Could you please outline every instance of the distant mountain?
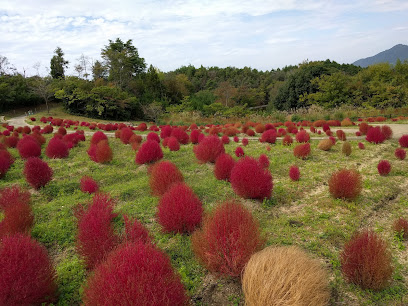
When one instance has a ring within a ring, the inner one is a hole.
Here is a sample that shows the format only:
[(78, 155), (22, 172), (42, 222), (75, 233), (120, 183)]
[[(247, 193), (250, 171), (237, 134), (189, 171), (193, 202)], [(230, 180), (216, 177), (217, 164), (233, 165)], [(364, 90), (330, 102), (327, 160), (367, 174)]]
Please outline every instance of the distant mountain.
[(408, 45), (398, 44), (390, 49), (381, 52), (376, 55), (355, 61), (353, 64), (357, 66), (366, 67), (370, 65), (376, 64), (378, 63), (387, 62), (395, 65), (397, 59), (400, 59), (401, 61), (408, 60)]

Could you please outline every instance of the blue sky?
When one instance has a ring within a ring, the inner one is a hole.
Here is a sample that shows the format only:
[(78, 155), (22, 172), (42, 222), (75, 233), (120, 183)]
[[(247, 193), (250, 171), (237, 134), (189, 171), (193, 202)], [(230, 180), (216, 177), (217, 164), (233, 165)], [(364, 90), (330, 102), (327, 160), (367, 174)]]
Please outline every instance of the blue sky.
[(69, 73), (75, 74), (73, 68), (81, 54), (95, 60), (100, 59), (100, 49), (119, 36), (124, 41), (130, 39), (148, 65), (152, 64), (163, 71), (169, 71), (184, 65), (225, 67), (229, 66), (242, 67), (247, 66), (262, 70), (268, 70), (301, 63), (305, 60), (321, 60), (330, 59), (342, 63), (351, 63), (360, 58), (371, 56), (400, 43), (408, 45), (408, 0), (302, 0), (246, 1), (220, 0), (216, 1), (158, 0), (154, 1), (120, 0), (113, 1), (79, 0), (8, 0), (0, 6), (0, 55), (6, 56), (21, 73), (25, 69), (28, 75), (36, 74), (33, 64), (40, 63), (40, 74), (45, 75), (56, 46), (60, 46), (65, 53), (65, 58), (70, 61)]

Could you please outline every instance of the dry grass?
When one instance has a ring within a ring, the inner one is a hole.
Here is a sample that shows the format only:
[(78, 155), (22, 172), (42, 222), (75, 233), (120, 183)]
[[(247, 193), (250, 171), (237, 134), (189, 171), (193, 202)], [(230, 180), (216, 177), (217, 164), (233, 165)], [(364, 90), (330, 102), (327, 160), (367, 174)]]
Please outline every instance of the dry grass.
[(260, 305), (278, 305), (282, 306), (297, 305), (311, 305), (309, 306), (327, 305), (330, 297), (330, 292), (328, 284), (328, 274), (318, 261), (311, 258), (303, 251), (297, 247), (269, 247), (253, 255), (249, 261), (244, 271), (242, 283), (246, 304), (251, 306)]

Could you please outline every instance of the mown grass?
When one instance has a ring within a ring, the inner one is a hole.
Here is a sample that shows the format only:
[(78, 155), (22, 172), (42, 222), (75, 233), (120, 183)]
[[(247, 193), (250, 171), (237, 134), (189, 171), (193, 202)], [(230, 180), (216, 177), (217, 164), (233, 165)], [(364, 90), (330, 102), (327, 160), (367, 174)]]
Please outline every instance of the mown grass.
[[(397, 145), (397, 141), (388, 141), (384, 144), (376, 145), (366, 143), (366, 150), (357, 149), (357, 141), (351, 141), (353, 152), (348, 158), (342, 154), (340, 141), (328, 152), (317, 150), (317, 141), (312, 141), (312, 153), (305, 161), (293, 157), (293, 146), (283, 146), (280, 141), (271, 146), (271, 151), (266, 151), (266, 145), (252, 140), (244, 149), (246, 155), (257, 157), (265, 153), (270, 159), (270, 170), (274, 180), (273, 199), (262, 202), (250, 200), (241, 200), (257, 218), (269, 245), (298, 245), (320, 260), (329, 271), (333, 305), (402, 305), (407, 302), (408, 288), (407, 282), (408, 270), (407, 243), (397, 239), (391, 229), (392, 223), (397, 217), (408, 216), (408, 198), (405, 191), (408, 185), (408, 168), (407, 161), (396, 160), (393, 153)], [(115, 211), (120, 215), (115, 220), (115, 227), (118, 233), (124, 232), (122, 214), (139, 219), (149, 230), (156, 244), (168, 254), (174, 267), (179, 273), (190, 296), (195, 297), (200, 294), (207, 271), (198, 264), (192, 252), (189, 236), (164, 234), (155, 218), (158, 199), (150, 194), (147, 166), (136, 165), (134, 161), (135, 155), (130, 146), (123, 145), (118, 139), (109, 139), (114, 158), (111, 163), (103, 165), (91, 161), (86, 153), (89, 143), (89, 136), (87, 141), (72, 149), (68, 158), (61, 160), (53, 160), (42, 155), (54, 171), (54, 178), (48, 185), (38, 191), (32, 190), (22, 176), (23, 162), (18, 156), (16, 149), (9, 150), (16, 157), (16, 161), (4, 178), (0, 180), (0, 188), (18, 184), (32, 192), (32, 204), (36, 221), (31, 234), (47, 247), (55, 264), (58, 275), (59, 297), (58, 305), (77, 305), (81, 303), (81, 288), (89, 274), (75, 248), (76, 222), (72, 209), (78, 204), (89, 201), (92, 197), (79, 191), (79, 180), (84, 175), (89, 175), (99, 182), (102, 191), (110, 193), (116, 201)], [(388, 242), (392, 251), (395, 270), (392, 282), (387, 289), (377, 292), (361, 289), (345, 282), (341, 275), (339, 255), (344, 244), (355, 231), (366, 227), (372, 227)], [(219, 202), (236, 197), (229, 183), (216, 180), (213, 174), (213, 164), (198, 164), (190, 144), (181, 147), (180, 151), (174, 153), (164, 148), (164, 158), (176, 164), (184, 175), (186, 183), (190, 185), (202, 201), (206, 211), (210, 210)], [(327, 184), (331, 173), (343, 167), (359, 169), (363, 177), (363, 193), (354, 201), (349, 202), (331, 198)], [(376, 165), (380, 159), (390, 159), (393, 169), (388, 177), (378, 176)], [(289, 178), (288, 172), (291, 165), (296, 165), (300, 168), (301, 180), (293, 183)], [(241, 304), (244, 299), (242, 294), (234, 294), (225, 297), (225, 303), (230, 305)], [(233, 142), (225, 146), (227, 152), (233, 155), (238, 144)]]

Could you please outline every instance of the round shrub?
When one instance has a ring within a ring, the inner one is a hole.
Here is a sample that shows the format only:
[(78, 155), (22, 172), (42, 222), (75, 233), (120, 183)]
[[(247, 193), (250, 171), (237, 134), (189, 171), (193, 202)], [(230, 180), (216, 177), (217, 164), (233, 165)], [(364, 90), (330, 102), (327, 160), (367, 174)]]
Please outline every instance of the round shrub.
[(100, 140), (95, 146), (95, 154), (96, 162), (101, 163), (108, 163), (108, 162), (112, 161), (113, 155), (113, 153), (109, 145), (108, 140)]
[(11, 154), (6, 150), (1, 150), (0, 148), (0, 178), (4, 177), (4, 176), (7, 172), (11, 166), (14, 162), (14, 160)]
[(105, 262), (98, 266), (88, 280), (84, 289), (83, 298), (84, 305), (171, 305), (180, 306), (189, 304), (189, 300), (186, 294), (179, 275), (176, 274), (172, 267), (168, 256), (151, 244), (132, 243), (123, 245), (109, 255)]
[(223, 144), (219, 137), (214, 135), (215, 136), (208, 136), (203, 139), (198, 145), (194, 146), (193, 150), (195, 155), (198, 160), (205, 163), (208, 162), (214, 163), (217, 157), (221, 154), (225, 153), (225, 149)]
[(261, 140), (261, 142), (265, 142), (273, 144), (276, 142), (277, 134), (275, 129), (269, 129), (271, 130), (266, 130), (266, 131), (262, 133)]
[(347, 200), (353, 200), (358, 197), (361, 192), (362, 188), (362, 179), (360, 173), (353, 169), (349, 170), (347, 169), (341, 169), (333, 173), (329, 181), (329, 191), (331, 195), (335, 198), (339, 198)]
[(257, 160), (251, 157), (244, 157), (238, 161), (232, 169), (230, 179), (232, 187), (236, 194), (244, 198), (262, 199), (271, 197), (273, 186), (273, 180), (271, 175), (269, 171), (263, 168)]
[(222, 153), (216, 160), (214, 168), (214, 173), (215, 177), (219, 180), (225, 180), (229, 182), (232, 169), (235, 165), (235, 161), (232, 156), (226, 153)]
[(362, 135), (366, 135), (370, 127), (366, 122), (363, 122), (359, 124), (359, 131)]
[(318, 149), (325, 151), (329, 151), (333, 145), (333, 142), (329, 139), (324, 139), (320, 141), (319, 142), (317, 146)]
[(138, 150), (136, 156), (135, 163), (140, 164), (151, 163), (159, 160), (163, 158), (163, 153), (161, 148), (159, 144), (155, 141), (145, 141)]
[(343, 143), (342, 148), (342, 153), (347, 156), (349, 156), (351, 154), (352, 150), (351, 145), (350, 143), (346, 141), (346, 142)]
[(391, 169), (391, 164), (386, 160), (382, 160), (378, 163), (377, 167), (378, 171), (381, 176), (386, 176), (390, 173)]
[(52, 179), (53, 171), (45, 161), (43, 161), (37, 157), (29, 157), (25, 163), (23, 173), (27, 181), (33, 188), (38, 189), (44, 186)]
[(57, 133), (62, 135), (66, 135), (67, 133), (66, 129), (64, 127), (60, 127), (59, 126), (58, 131)]
[(371, 127), (368, 131), (366, 135), (366, 140), (369, 142), (377, 144), (382, 143), (384, 142), (386, 138), (382, 132), (380, 127)]
[(56, 301), (56, 293), (57, 289), (56, 282), (56, 274), (49, 257), (46, 248), (30, 237), (20, 234), (3, 237), (0, 246), (0, 305), (40, 305), (44, 303), (48, 304)]
[(173, 128), (171, 134), (171, 136), (176, 137), (180, 144), (187, 144), (189, 140), (189, 136), (183, 129), (179, 128)]
[(365, 149), (365, 145), (363, 143), (359, 142), (358, 145), (359, 149)]
[(247, 138), (243, 138), (242, 140), (242, 144), (243, 146), (247, 146), (249, 142)]
[(221, 139), (224, 145), (225, 144), (229, 144), (230, 142), (230, 140), (228, 136), (227, 135), (223, 135), (221, 138)]
[(194, 144), (198, 144), (199, 140), (199, 136), (201, 135), (201, 131), (199, 130), (193, 130), (190, 134), (190, 142)]
[(404, 135), (400, 137), (399, 142), (400, 146), (403, 148), (408, 148), (408, 135)]
[(310, 143), (306, 143), (304, 144), (300, 144), (295, 147), (293, 153), (294, 151), (294, 156), (301, 159), (306, 159), (309, 155), (311, 150)]
[(204, 220), (202, 228), (194, 232), (191, 239), (193, 251), (199, 262), (211, 272), (215, 273), (222, 276), (228, 276), (239, 277), (244, 267), (250, 258), (252, 254), (261, 249), (264, 243), (264, 239), (261, 236), (258, 223), (252, 215), (243, 205), (233, 201), (228, 201), (216, 207)]
[(239, 143), (239, 139), (238, 136), (234, 136), (233, 139), (233, 141), (237, 143), (238, 141)]
[(244, 151), (242, 147), (237, 147), (235, 151), (235, 155), (238, 157), (243, 157), (245, 155)]
[(124, 215), (125, 232), (124, 241), (127, 243), (150, 243), (151, 239), (148, 231), (137, 219), (131, 220), (127, 217), (129, 216)]
[(159, 202), (157, 215), (158, 221), (166, 232), (181, 233), (191, 233), (201, 222), (203, 212), (203, 208), (201, 202), (197, 196), (196, 196), (191, 188), (183, 183), (174, 183), (162, 197)]
[(245, 268), (242, 279), (242, 286), (247, 306), (248, 305), (310, 305), (321, 306), (328, 305), (330, 297), (330, 290), (328, 281), (329, 277), (328, 273), (322, 266), (319, 261), (312, 259), (309, 255), (299, 248), (294, 246), (284, 247), (274, 247), (270, 246), (252, 255)]
[(171, 151), (179, 151), (180, 147), (180, 144), (176, 137), (171, 136), (171, 137), (166, 138), (167, 140), (167, 146), (170, 150)]
[(82, 192), (91, 194), (96, 192), (99, 190), (99, 186), (97, 182), (92, 178), (88, 176), (83, 176), (80, 181), (80, 189)]
[(160, 143), (160, 138), (158, 134), (154, 132), (150, 132), (149, 134), (148, 132), (147, 139), (148, 140), (150, 140), (155, 141), (159, 143)]
[(5, 145), (10, 148), (15, 148), (17, 145), (19, 141), (19, 138), (15, 136), (11, 135), (13, 136), (6, 137), (5, 140)]
[(129, 127), (125, 127), (120, 130), (120, 139), (123, 144), (129, 144), (130, 142), (131, 137), (135, 134), (133, 132)]
[(169, 161), (162, 161), (153, 165), (151, 169), (149, 182), (152, 194), (158, 196), (162, 196), (169, 189), (172, 184), (179, 182), (183, 182), (184, 180), (183, 176), (179, 169), (178, 169), (176, 165)]
[(168, 125), (161, 127), (160, 138), (164, 139), (171, 136), (172, 128), (172, 127)]
[(91, 139), (91, 144), (95, 144), (95, 145), (99, 142), (103, 140), (108, 140), (107, 135), (100, 131), (98, 131), (94, 133)]
[(407, 240), (408, 240), (408, 221), (405, 219), (401, 217), (399, 219), (395, 220), (395, 221), (393, 224), (393, 230), (399, 234), (402, 239)]
[(31, 157), (39, 157), (41, 154), (41, 147), (39, 143), (31, 136), (26, 136), (19, 140), (19, 141), (17, 145), (17, 151), (18, 149), (20, 155), (23, 159), (27, 159)]
[(391, 263), (391, 255), (385, 242), (374, 232), (370, 230), (364, 230), (363, 232), (357, 233), (346, 243), (340, 256), (342, 272), (346, 280), (359, 286), (364, 289), (380, 290), (386, 287), (391, 280), (393, 269)]
[(396, 148), (395, 153), (394, 153), (396, 158), (401, 159), (399, 160), (404, 160), (406, 156), (406, 151), (404, 149), (400, 148)]
[(91, 203), (86, 207), (82, 205), (77, 206), (74, 212), (75, 217), (78, 219), (78, 228), (76, 240), (77, 241), (76, 245), (78, 253), (84, 258), (87, 268), (92, 269), (98, 264), (104, 260), (110, 251), (111, 251), (118, 245), (118, 238), (114, 233), (112, 219), (117, 216), (113, 212), (114, 201), (106, 194), (96, 194), (93, 198)]
[(310, 135), (305, 131), (307, 130), (300, 130), (296, 135), (295, 137), (297, 142), (300, 143), (305, 143), (309, 141), (310, 139)]
[(393, 135), (393, 131), (392, 130), (389, 126), (385, 125), (384, 125), (382, 126), (381, 127), (381, 131), (384, 136), (386, 140), (391, 139)]
[(292, 137), (288, 134), (286, 134), (283, 138), (282, 143), (284, 146), (288, 146), (292, 144), (293, 142), (293, 141)]
[(295, 165), (292, 165), (289, 170), (289, 176), (292, 181), (298, 181), (300, 178), (300, 172), (299, 168)]
[(268, 158), (265, 154), (262, 154), (260, 155), (258, 160), (260, 164), (263, 168), (268, 169), (270, 164), (270, 162)]
[(46, 156), (52, 159), (57, 158), (64, 158), (68, 156), (69, 154), (69, 150), (66, 144), (60, 139), (56, 137), (53, 137), (49, 142), (45, 151)]
[(346, 141), (346, 135), (344, 131), (342, 130), (337, 130), (336, 133), (337, 138), (342, 141)]

